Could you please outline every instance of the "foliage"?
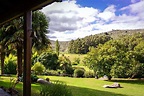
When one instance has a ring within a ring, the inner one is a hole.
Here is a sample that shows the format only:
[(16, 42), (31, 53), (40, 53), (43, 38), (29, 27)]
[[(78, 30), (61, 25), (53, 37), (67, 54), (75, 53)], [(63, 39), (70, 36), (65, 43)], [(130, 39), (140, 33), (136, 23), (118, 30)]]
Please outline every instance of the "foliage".
[(34, 62), (41, 62), (46, 68), (47, 69), (55, 70), (59, 67), (58, 58), (57, 54), (53, 52), (48, 51), (46, 52), (41, 53), (38, 57)]
[[(32, 82), (37, 82), (37, 81), (39, 78), (36, 74), (32, 73), (31, 74), (31, 82), (34, 83)], [(23, 76), (19, 78), (19, 81), (23, 82)]]
[(48, 48), (50, 43), (50, 40), (48, 39), (46, 34), (47, 34), (50, 32), (46, 29), (48, 29), (49, 23), (49, 19), (47, 19), (46, 15), (40, 11), (34, 11), (32, 15), (33, 20), (32, 25), (32, 27), (34, 32), (33, 36), (34, 34), (32, 41), (33, 41), (32, 46), (39, 51), (43, 49)]
[(71, 40), (68, 47), (68, 52), (70, 53), (83, 54), (87, 54), (85, 53), (89, 52), (89, 47), (93, 47), (91, 46), (96, 47), (99, 45), (97, 44), (103, 44), (108, 41), (112, 39), (111, 38), (109, 35), (90, 35), (92, 36), (88, 36), (84, 38), (80, 39), (79, 38), (75, 40)]
[(38, 52), (33, 49), (32, 50), (32, 55), (31, 59), (32, 65), (34, 65), (39, 55)]
[(56, 53), (59, 57), (60, 46), (59, 42), (60, 41), (56, 40), (56, 46), (55, 44), (56, 48)]
[(65, 57), (67, 56), (62, 55), (59, 59), (60, 67), (63, 71), (64, 70), (63, 74), (67, 74), (72, 75), (73, 73), (73, 69), (71, 64), (71, 60), (70, 62), (69, 58)]
[(72, 95), (71, 91), (65, 83), (60, 81), (56, 81), (51, 84), (47, 85), (41, 85), (40, 96), (72, 96)]
[(90, 71), (85, 71), (84, 73), (84, 77), (89, 78), (91, 78), (95, 77), (94, 72)]
[(4, 65), (5, 63), (4, 69), (4, 73), (7, 74), (16, 74), (17, 73), (16, 68), (17, 68), (16, 61), (16, 57), (14, 55), (10, 54), (9, 56), (5, 58)]
[(38, 78), (39, 79), (37, 75), (33, 74), (31, 74), (31, 82), (37, 82)]
[(73, 75), (74, 71), (73, 67), (72, 66), (68, 66), (68, 68), (67, 66), (62, 75), (71, 76)]
[(75, 56), (74, 60), (73, 65), (77, 65), (80, 64), (80, 58), (77, 57), (77, 59)]
[(10, 78), (10, 84), (9, 88), (15, 89), (16, 85), (20, 82), (15, 78)]
[(79, 69), (75, 69), (74, 72), (74, 77), (84, 77), (84, 74), (85, 70)]
[(39, 75), (43, 73), (46, 69), (44, 65), (42, 63), (38, 62), (36, 62), (32, 67), (31, 69), (36, 73), (34, 74), (39, 74)]
[[(0, 42), (3, 47), (5, 47), (2, 49), (6, 49), (7, 46), (8, 48), (9, 46), (10, 50), (6, 52), (10, 52), (12, 50), (17, 49), (17, 57), (18, 61), (17, 59), (18, 71), (18, 76), (21, 76), (22, 74), (22, 64), (23, 50), (24, 34), (23, 35), (24, 31), (23, 29), (24, 27), (24, 21), (23, 17), (22, 17), (15, 19), (9, 22), (2, 26), (0, 34), (1, 37)], [(40, 11), (34, 11), (32, 17), (33, 18), (32, 21), (32, 25), (33, 33), (32, 31), (31, 36), (33, 36), (32, 41), (32, 46), (39, 50), (39, 49), (43, 49), (47, 47), (48, 45), (49, 44), (50, 44), (49, 40), (46, 35), (48, 33), (47, 28), (48, 30), (48, 21), (45, 15)], [(1, 50), (1, 53), (5, 52), (5, 50)], [(4, 59), (3, 57), (1, 61), (5, 60)], [(3, 62), (2, 65), (3, 67)]]
[[(85, 65), (94, 70), (95, 74), (99, 76), (99, 77), (102, 76), (106, 75), (111, 78), (111, 76), (118, 77), (128, 77), (133, 78), (137, 76), (142, 77), (143, 75), (144, 68), (143, 64), (144, 62), (142, 58), (143, 58), (144, 48), (144, 41), (143, 34), (136, 34), (128, 38), (127, 36), (126, 36), (120, 39), (116, 40), (111, 40), (102, 45), (100, 45), (96, 48), (92, 48), (85, 59)], [(126, 42), (123, 42), (124, 41)]]
[(58, 76), (63, 72), (60, 70), (46, 70), (45, 75), (54, 76)]

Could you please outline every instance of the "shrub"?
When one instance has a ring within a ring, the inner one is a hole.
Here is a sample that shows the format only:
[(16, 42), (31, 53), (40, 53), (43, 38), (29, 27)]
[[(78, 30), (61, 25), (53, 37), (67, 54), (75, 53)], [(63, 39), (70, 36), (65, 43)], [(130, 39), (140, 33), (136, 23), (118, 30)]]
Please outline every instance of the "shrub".
[(86, 70), (82, 67), (78, 66), (74, 66), (73, 68), (74, 70), (79, 69)]
[(55, 76), (59, 76), (61, 74), (60, 70), (46, 70), (45, 75)]
[(38, 75), (32, 74), (31, 74), (31, 82), (37, 82), (37, 80), (40, 79), (36, 76)]
[(34, 74), (42, 74), (45, 70), (46, 69), (43, 64), (39, 63), (41, 62), (36, 62), (31, 69), (36, 73)]
[(80, 58), (74, 58), (74, 62), (71, 64), (75, 65), (78, 65), (80, 62)]
[(57, 81), (55, 82), (51, 83), (53, 84), (45, 85), (41, 85), (40, 96), (72, 96), (72, 94), (70, 90), (69, 88), (68, 90), (68, 86), (63, 82)]
[(84, 77), (88, 78), (92, 78), (95, 77), (94, 74), (94, 72), (90, 71), (85, 71), (84, 73)]
[(72, 76), (73, 72), (73, 70), (70, 59), (63, 55), (59, 58), (60, 67), (62, 71), (63, 69), (63, 71), (62, 75), (65, 76)]
[(72, 76), (74, 72), (74, 69), (70, 66), (66, 68), (65, 72), (68, 76)]
[(74, 72), (74, 77), (83, 77), (85, 70), (81, 69), (75, 69)]
[(52, 52), (43, 52), (42, 55), (41, 53), (39, 57), (38, 55), (38, 58), (33, 62), (40, 62), (47, 68), (45, 69), (55, 70), (59, 67), (58, 58), (57, 54)]
[(5, 58), (4, 65), (5, 63), (4, 69), (4, 73), (7, 74), (16, 74), (17, 73), (16, 68), (17, 68), (16, 61), (16, 57), (11, 54), (9, 56)]
[[(33, 74), (31, 74), (31, 82), (37, 82), (38, 78), (39, 79), (37, 75)], [(23, 76), (20, 78), (19, 79), (22, 83), (23, 81)]]

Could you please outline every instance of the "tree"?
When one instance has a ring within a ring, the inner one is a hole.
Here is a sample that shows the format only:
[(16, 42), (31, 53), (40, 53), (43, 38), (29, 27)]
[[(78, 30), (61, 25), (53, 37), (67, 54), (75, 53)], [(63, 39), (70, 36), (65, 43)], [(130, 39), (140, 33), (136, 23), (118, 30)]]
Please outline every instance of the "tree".
[(33, 34), (34, 32), (33, 36), (34, 34), (32, 41), (32, 46), (36, 49), (38, 50), (36, 51), (43, 50), (44, 50), (50, 46), (50, 41), (47, 36), (47, 34), (50, 32), (47, 30), (49, 26), (49, 19), (47, 19), (47, 18), (44, 13), (43, 13), (40, 11), (34, 11), (32, 15), (33, 21), (32, 22)]
[[(144, 60), (141, 58), (144, 58), (144, 40), (143, 35), (137, 34), (134, 35), (130, 37), (126, 37), (128, 36), (115, 40), (111, 40), (103, 44), (101, 44), (96, 48), (92, 48), (85, 59), (85, 63), (89, 68), (93, 69), (96, 75), (100, 76), (107, 75), (109, 78), (110, 80), (111, 76), (116, 77), (128, 77), (132, 78), (137, 77), (143, 77), (144, 65)], [(126, 42), (123, 42), (124, 41)]]
[(24, 20), (23, 22), (23, 17), (19, 17), (21, 18), (14, 19), (14, 20), (10, 22), (9, 28), (12, 28), (8, 30), (10, 31), (8, 32), (14, 31), (14, 33), (11, 38), (10, 37), (7, 43), (8, 46), (12, 46), (12, 48), (15, 48), (17, 52), (17, 76), (20, 77), (22, 76), (22, 61), (23, 55), (22, 57), (23, 53), (22, 55), (23, 51), (23, 44), (24, 40), (23, 37), (24, 39), (23, 30), (23, 24)]
[(83, 54), (87, 54), (85, 53), (89, 52), (89, 47), (96, 47), (100, 44), (103, 44), (108, 41), (112, 39), (109, 35), (89, 35), (91, 36), (87, 36), (84, 38), (79, 39), (79, 38), (75, 40), (71, 40), (68, 47), (68, 52), (70, 53)]
[(56, 40), (56, 46), (55, 44), (56, 48), (56, 54), (59, 56), (60, 45), (58, 40)]
[(68, 51), (70, 53), (75, 53), (74, 50), (75, 50), (73, 46), (74, 46), (74, 40), (72, 40), (69, 42)]
[(55, 70), (59, 67), (58, 58), (57, 54), (53, 52), (47, 51), (48, 52), (44, 52), (39, 55), (37, 59), (35, 59), (34, 63), (39, 62), (40, 62), (47, 68), (45, 69), (50, 69)]
[[(8, 39), (8, 43), (4, 45), (9, 45), (14, 46), (17, 50), (18, 67), (18, 76), (21, 76), (22, 74), (22, 63), (23, 43), (24, 40), (23, 35), (24, 32), (23, 27), (23, 17), (19, 17), (21, 18), (18, 18), (14, 20), (13, 20), (9, 23), (6, 24), (9, 26), (4, 27), (5, 31), (7, 31), (7, 32), (12, 34), (13, 32), (13, 35), (9, 38)], [(34, 12), (33, 13), (33, 20), (32, 24), (33, 28), (33, 34), (35, 34), (34, 38), (33, 36), (33, 41), (32, 46), (39, 50), (42, 49), (46, 48), (50, 44), (49, 40), (46, 35), (46, 33), (48, 33), (47, 29), (48, 27), (48, 22), (45, 15), (41, 12), (40, 11), (36, 11)]]

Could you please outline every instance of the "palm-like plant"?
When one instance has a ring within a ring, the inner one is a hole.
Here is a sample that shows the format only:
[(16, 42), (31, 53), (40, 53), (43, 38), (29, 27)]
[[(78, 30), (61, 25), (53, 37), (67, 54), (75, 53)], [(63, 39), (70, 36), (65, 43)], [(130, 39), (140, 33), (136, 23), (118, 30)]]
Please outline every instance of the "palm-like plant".
[(48, 27), (48, 22), (49, 18), (48, 20), (45, 15), (41, 12), (39, 11), (35, 11), (34, 13), (33, 11), (32, 17), (33, 19), (32, 26), (34, 34), (35, 34), (32, 40), (32, 45), (35, 49), (39, 50), (44, 49), (50, 46), (47, 45), (50, 45), (50, 41), (47, 37), (46, 34), (48, 34), (48, 29), (47, 31)]
[[(5, 44), (8, 45), (12, 46), (13, 49), (14, 47), (17, 51), (17, 67), (18, 65), (17, 69), (17, 73), (18, 77), (21, 76), (22, 76), (22, 59), (23, 55), (22, 57), (23, 53), (22, 55), (23, 51), (23, 43), (24, 39), (22, 38), (24, 38), (23, 31), (23, 18), (21, 17), (19, 18), (12, 21), (11, 20), (11, 24), (9, 28), (12, 28), (13, 29), (14, 33), (11, 38), (9, 38), (8, 42)], [(12, 31), (12, 30), (8, 30), (11, 31)]]
[[(23, 45), (24, 37), (23, 33), (24, 35), (23, 24), (23, 17), (21, 17), (19, 18), (14, 20), (9, 23), (8, 26), (5, 26), (3, 31), (7, 31), (5, 32), (12, 34), (10, 37), (11, 38), (6, 38), (7, 42), (1, 44), (5, 44), (3, 45), (8, 46), (10, 45), (11, 47), (16, 49), (17, 51), (17, 58), (18, 68), (17, 72), (18, 77), (22, 75), (22, 61)], [(33, 41), (32, 46), (39, 50), (40, 49), (46, 48), (50, 43), (48, 37), (47, 39), (46, 33), (48, 33), (47, 29), (48, 27), (48, 23), (46, 17), (43, 13), (39, 11), (35, 11), (34, 13), (33, 11), (33, 21), (32, 23), (33, 27), (33, 31), (36, 36), (33, 37)], [(9, 37), (9, 35), (10, 34), (6, 34), (6, 37)]]
[[(11, 39), (11, 37), (14, 33), (13, 29), (10, 28), (12, 27), (8, 26), (12, 24), (9, 23), (7, 23), (1, 27), (0, 30), (0, 38), (1, 36), (0, 41), (0, 48), (1, 62), (1, 74), (4, 74), (4, 69), (3, 71), (4, 67), (4, 61), (6, 52), (9, 53), (9, 49), (8, 51), (9, 48), (7, 44), (6, 44), (8, 41), (10, 37)], [(9, 30), (12, 30), (10, 33)]]

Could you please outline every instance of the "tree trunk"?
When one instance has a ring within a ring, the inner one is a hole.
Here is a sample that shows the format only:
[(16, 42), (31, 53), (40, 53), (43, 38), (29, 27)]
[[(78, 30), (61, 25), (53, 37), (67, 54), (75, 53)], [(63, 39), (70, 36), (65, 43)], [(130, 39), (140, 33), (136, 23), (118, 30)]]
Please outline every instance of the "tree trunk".
[(1, 45), (1, 74), (4, 74), (4, 64), (5, 54), (4, 49)]
[(113, 76), (108, 76), (108, 80), (110, 81), (112, 77)]
[(134, 79), (134, 77), (138, 74), (136, 73), (135, 73), (129, 78)]
[(22, 76), (22, 46), (17, 46), (17, 76), (20, 77)]

